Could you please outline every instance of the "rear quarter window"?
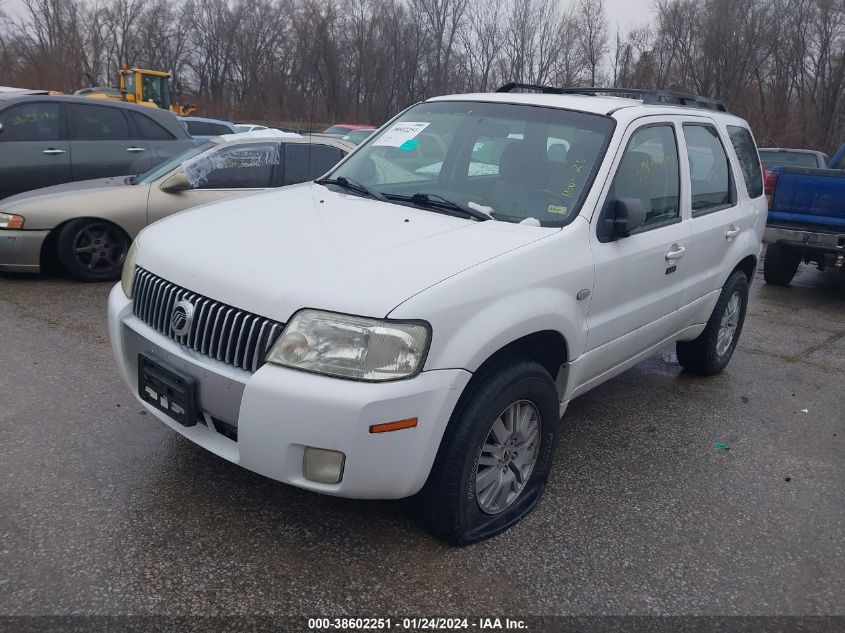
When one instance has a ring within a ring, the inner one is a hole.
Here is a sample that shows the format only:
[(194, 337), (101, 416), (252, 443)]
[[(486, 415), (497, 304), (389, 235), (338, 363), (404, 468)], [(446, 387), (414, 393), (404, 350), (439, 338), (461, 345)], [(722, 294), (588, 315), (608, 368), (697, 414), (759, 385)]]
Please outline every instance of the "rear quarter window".
[(727, 126), (730, 139), (738, 158), (746, 187), (750, 198), (756, 198), (763, 195), (764, 189), (760, 161), (755, 143), (749, 131), (743, 127), (735, 126)]

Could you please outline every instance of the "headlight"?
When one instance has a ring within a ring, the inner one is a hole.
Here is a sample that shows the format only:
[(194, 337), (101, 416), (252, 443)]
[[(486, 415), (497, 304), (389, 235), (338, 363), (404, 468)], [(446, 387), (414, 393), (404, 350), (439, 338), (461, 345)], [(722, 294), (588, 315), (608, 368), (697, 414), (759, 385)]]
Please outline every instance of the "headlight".
[(302, 310), (293, 317), (268, 355), (267, 360), (284, 366), (317, 373), (365, 381), (380, 381), (400, 379), (416, 374), (420, 370), (428, 349), (430, 336), (428, 326), (418, 322), (403, 322), (380, 320), (313, 310)]
[(19, 215), (4, 213), (0, 213), (0, 229), (22, 229), (24, 225), (24, 218)]
[(121, 278), (121, 285), (124, 293), (130, 300), (133, 296), (133, 284), (134, 274), (138, 252), (137, 244), (137, 240), (132, 242), (124, 261)]

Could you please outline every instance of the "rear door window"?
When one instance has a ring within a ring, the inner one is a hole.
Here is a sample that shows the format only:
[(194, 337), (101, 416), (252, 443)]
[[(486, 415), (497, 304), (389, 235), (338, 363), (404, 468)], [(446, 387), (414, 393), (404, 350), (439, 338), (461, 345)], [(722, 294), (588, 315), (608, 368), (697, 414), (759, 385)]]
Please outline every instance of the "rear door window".
[(129, 116), (133, 123), (138, 137), (147, 140), (171, 140), (174, 138), (172, 134), (150, 118), (138, 112), (128, 111)]
[(70, 138), (77, 140), (118, 140), (131, 138), (129, 127), (122, 108), (92, 105), (68, 104)]
[(691, 197), (693, 217), (733, 206), (735, 202), (735, 196), (729, 161), (716, 129), (712, 126), (700, 124), (683, 124), (683, 130), (688, 152), (688, 158), (691, 180)]
[(327, 172), (344, 157), (345, 153), (338, 148), (326, 145), (306, 143), (285, 143), (285, 164), (283, 185), (287, 185), (304, 182), (318, 178)]
[(15, 105), (5, 110), (0, 113), (0, 121), (3, 127), (0, 137), (0, 142), (31, 141), (54, 141), (60, 139), (60, 107), (58, 103), (34, 102)]
[(727, 128), (731, 142), (738, 157), (746, 187), (750, 198), (756, 198), (763, 195), (763, 182), (761, 166), (756, 146), (750, 132), (745, 128), (737, 126), (728, 126)]

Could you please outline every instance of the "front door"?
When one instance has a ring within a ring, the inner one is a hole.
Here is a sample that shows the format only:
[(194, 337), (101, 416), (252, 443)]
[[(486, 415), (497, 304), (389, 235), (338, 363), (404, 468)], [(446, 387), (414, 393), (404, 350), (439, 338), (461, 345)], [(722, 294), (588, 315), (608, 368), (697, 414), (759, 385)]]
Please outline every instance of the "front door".
[(72, 179), (70, 161), (71, 157), (69, 143), (62, 139), (61, 111), (58, 102), (34, 102), (17, 103), (0, 112), (0, 183), (0, 198), (35, 189), (68, 182)]
[(261, 142), (227, 145), (201, 154), (185, 162), (181, 168), (185, 173), (191, 186), (187, 190), (172, 192), (164, 191), (160, 187), (167, 180), (167, 176), (161, 178), (151, 189), (148, 207), (148, 222), (151, 223), (178, 211), (218, 200), (270, 188), (281, 163), (280, 143), (270, 141)]
[[(630, 131), (602, 208), (607, 211), (594, 216), (595, 229), (591, 232), (591, 245), (595, 266), (595, 280), (587, 322), (588, 330), (583, 378), (587, 380), (599, 376), (656, 344), (678, 330), (677, 315), (688, 267), (685, 257), (690, 238), (689, 224), (681, 215), (679, 157), (676, 128), (671, 121), (642, 125)], [(646, 208), (646, 223), (627, 237), (614, 237), (607, 231), (604, 220), (616, 199), (638, 199)]]

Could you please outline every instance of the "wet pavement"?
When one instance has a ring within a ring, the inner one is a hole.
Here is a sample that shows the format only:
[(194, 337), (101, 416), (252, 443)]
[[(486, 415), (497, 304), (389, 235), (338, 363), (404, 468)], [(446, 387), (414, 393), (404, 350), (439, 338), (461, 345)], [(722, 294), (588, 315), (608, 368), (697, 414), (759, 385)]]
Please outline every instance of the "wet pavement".
[(573, 402), (565, 416), (550, 484), (540, 506), (518, 526), (492, 540), (458, 550), (436, 541), (417, 526), (406, 502), (364, 502), (326, 497), (288, 487), (236, 467), (190, 443), (142, 411), (120, 379), (107, 344), (105, 305), (110, 284), (80, 284), (58, 277), (0, 276), (0, 614), (283, 614), (314, 615), (621, 614), (845, 614), (845, 274), (816, 272), (805, 266), (790, 288), (775, 288), (757, 278), (739, 349), (724, 374), (704, 380), (681, 372), (671, 348)]

